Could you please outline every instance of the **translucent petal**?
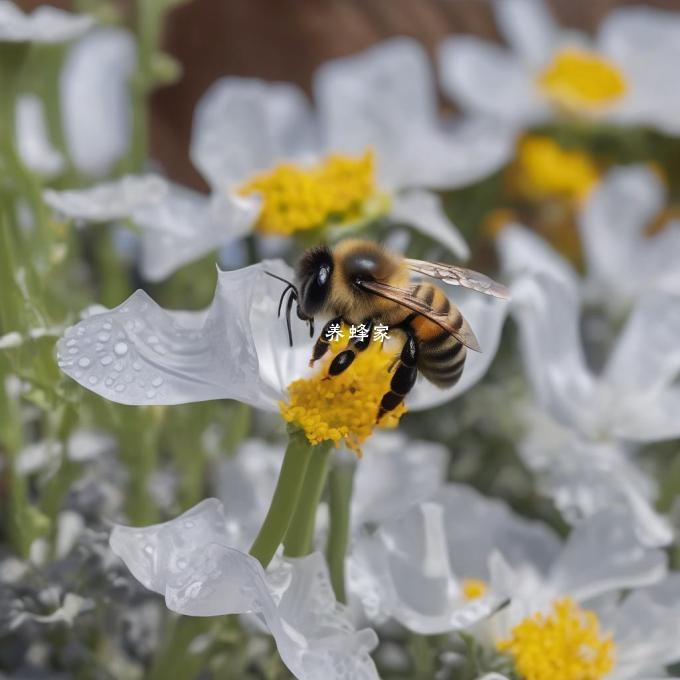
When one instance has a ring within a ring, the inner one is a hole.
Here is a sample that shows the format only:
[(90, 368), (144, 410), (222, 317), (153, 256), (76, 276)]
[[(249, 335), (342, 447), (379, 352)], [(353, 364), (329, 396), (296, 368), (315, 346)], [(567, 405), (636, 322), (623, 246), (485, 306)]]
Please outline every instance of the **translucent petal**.
[(259, 204), (257, 200), (215, 193), (208, 197), (175, 184), (168, 184), (168, 193), (163, 201), (145, 206), (135, 211), (134, 220), (143, 230), (143, 246), (141, 268), (144, 277), (152, 282), (162, 280), (184, 265), (243, 236), (249, 232), (259, 213)]
[(71, 40), (81, 35), (91, 28), (94, 23), (93, 18), (87, 15), (74, 14), (49, 6), (43, 6), (39, 7), (29, 14), (24, 14), (14, 3), (4, 0), (0, 4), (0, 42), (22, 42), (57, 43)]
[(381, 177), (391, 187), (400, 176), (404, 165), (401, 158), (401, 146), (411, 133), (433, 127), (436, 119), (436, 94), (433, 74), (426, 54), (417, 42), (408, 38), (392, 38), (354, 56), (328, 61), (318, 69), (314, 81), (315, 99), (318, 105), (324, 141), (331, 149), (357, 153), (370, 146), (378, 152)]
[(66, 58), (61, 76), (62, 98), (61, 104), (65, 135), (70, 154), (77, 168), (82, 172), (99, 177), (107, 174), (113, 164), (123, 156), (128, 147), (131, 132), (130, 109), (130, 79), (136, 67), (136, 49), (133, 36), (127, 31), (116, 28), (101, 28), (92, 32), (72, 46)]
[(68, 218), (98, 222), (128, 218), (133, 216), (136, 211), (148, 206), (158, 205), (167, 195), (169, 189), (164, 179), (155, 175), (144, 175), (140, 176), (124, 176), (123, 178), (82, 189), (58, 191), (49, 189), (44, 192), (44, 200), (52, 208)]
[(16, 142), (20, 156), (28, 168), (46, 177), (50, 177), (58, 173), (64, 165), (63, 157), (50, 141), (47, 129), (42, 101), (36, 95), (22, 95), (17, 99), (16, 120)]
[(649, 390), (658, 390), (672, 383), (680, 370), (680, 346), (678, 342), (680, 335), (680, 297), (661, 293), (651, 293), (642, 297), (637, 304), (617, 340), (604, 372), (604, 376), (615, 386), (643, 393)]
[(584, 429), (588, 428), (595, 415), (592, 411), (592, 400), (594, 396), (595, 382), (585, 363), (579, 329), (580, 312), (575, 292), (563, 282), (542, 274), (520, 278), (512, 287), (513, 300), (512, 307), (513, 315), (519, 327), (521, 348), (527, 373), (539, 404), (556, 419), (565, 424)]
[(431, 503), (423, 503), (410, 509), (407, 513), (384, 524), (376, 531), (357, 540), (349, 562), (349, 588), (361, 601), (368, 617), (379, 621), (391, 617), (412, 631), (422, 634), (435, 634), (468, 628), (489, 615), (500, 603), (501, 598), (492, 591), (477, 599), (468, 601), (463, 598), (449, 565), (442, 506)]
[(396, 194), (393, 199), (389, 216), (398, 222), (403, 222), (443, 245), (458, 257), (464, 260), (469, 258), (470, 253), (469, 248), (463, 237), (456, 227), (448, 218), (442, 207), (438, 196), (430, 192), (419, 190), (412, 190)]
[(552, 498), (560, 512), (567, 521), (577, 525), (603, 510), (617, 508), (628, 513), (628, 520), (639, 541), (650, 546), (667, 545), (672, 539), (673, 534), (667, 519), (655, 511), (656, 484), (635, 465), (624, 448), (614, 443), (586, 441), (573, 432), (546, 419), (542, 419), (536, 414), (530, 423), (528, 432), (518, 448), (524, 464), (536, 474), (540, 492)]
[(128, 404), (173, 404), (225, 398), (235, 399), (260, 408), (275, 410), (294, 374), (299, 374), (309, 355), (309, 347), (296, 347), (296, 364), (286, 345), (281, 342), (283, 332), (276, 312), (281, 284), (264, 273), (265, 269), (289, 278), (293, 275), (283, 263), (267, 262), (240, 270), (219, 273), (217, 288), (211, 307), (199, 312), (168, 311), (161, 308), (144, 292), (139, 290), (114, 310), (91, 316), (68, 330), (58, 343), (57, 352), (61, 369), (85, 387), (113, 401)]
[(381, 523), (401, 514), (408, 508), (432, 497), (445, 479), (449, 453), (446, 447), (438, 443), (409, 439), (398, 431), (392, 432), (377, 431), (363, 446), (364, 457), (357, 466), (354, 481), (351, 510), (353, 526), (357, 529), (364, 523)]
[(335, 601), (322, 556), (318, 554), (281, 564), (265, 573), (257, 560), (231, 547), (227, 523), (221, 504), (215, 499), (207, 499), (171, 522), (144, 528), (115, 527), (110, 538), (112, 550), (122, 558), (135, 577), (151, 589), (164, 595), (169, 608), (180, 613), (195, 616), (210, 616), (234, 613), (256, 613), (264, 622), (275, 639), (282, 660), (299, 679), (310, 680), (325, 677), (341, 680), (371, 680), (378, 677), (369, 653), (378, 642), (374, 632), (366, 629), (355, 632), (342, 606)]
[(501, 265), (503, 271), (509, 279), (514, 279), (523, 274), (543, 273), (564, 283), (566, 287), (577, 295), (580, 283), (577, 274), (567, 260), (556, 251), (543, 239), (535, 233), (518, 224), (510, 224), (501, 231), (496, 240), (497, 250)]
[(616, 436), (636, 442), (645, 443), (674, 439), (680, 436), (680, 425), (677, 415), (680, 411), (680, 387), (671, 387), (660, 391), (643, 394), (634, 393), (619, 407), (612, 429)]
[(547, 115), (547, 109), (535, 91), (532, 72), (509, 51), (479, 39), (470, 37), (456, 37), (444, 40), (439, 47), (439, 59), (441, 84), (445, 94), (469, 112), (488, 115), (515, 125), (523, 125), (538, 122)]
[(459, 484), (446, 484), (432, 499), (444, 508), (444, 522), (450, 563), (458, 578), (472, 578), (490, 581), (489, 561), (496, 550), (511, 567), (517, 567), (529, 563), (542, 573), (546, 573), (558, 555), (560, 548), (560, 541), (553, 531), (542, 523), (525, 519), (513, 513), (504, 502), (485, 497), (470, 487)]
[(629, 85), (629, 95), (613, 113), (614, 119), (629, 124), (650, 125), (672, 135), (680, 134), (679, 112), (680, 108), (680, 94), (677, 87), (677, 70), (674, 66), (680, 57), (680, 19), (675, 12), (670, 12), (648, 7), (620, 8), (608, 13), (601, 25), (598, 37), (598, 47), (623, 70)]
[(446, 292), (450, 300), (457, 305), (472, 328), (481, 346), (481, 352), (468, 351), (465, 367), (461, 378), (454, 386), (444, 389), (438, 388), (421, 377), (408, 397), (406, 403), (410, 410), (423, 410), (445, 403), (467, 391), (482, 379), (493, 361), (499, 346), (503, 326), (509, 307), (507, 301), (485, 295), (472, 291), (456, 289), (446, 286)]
[(525, 62), (535, 68), (542, 66), (550, 57), (558, 37), (558, 28), (544, 1), (540, 0), (496, 0), (493, 5), (499, 29), (515, 53), (522, 57)]
[(588, 271), (596, 285), (605, 284), (608, 291), (627, 293), (636, 289), (639, 279), (640, 263), (643, 259), (647, 243), (644, 231), (650, 221), (664, 206), (664, 190), (661, 179), (648, 168), (643, 166), (630, 166), (612, 170), (590, 196), (579, 221), (580, 232), (588, 265)]
[(215, 191), (222, 192), (243, 183), (252, 175), (286, 159), (310, 155), (316, 152), (315, 132), (310, 110), (303, 94), (297, 87), (286, 83), (268, 83), (254, 79), (224, 78), (214, 83), (198, 103), (194, 116), (191, 146), (191, 159)]
[(646, 547), (641, 544), (630, 524), (628, 513), (617, 510), (604, 510), (573, 529), (561, 554), (553, 569), (550, 580), (557, 592), (568, 594), (578, 600), (584, 600), (609, 591), (652, 584), (663, 578), (666, 572), (666, 556), (662, 551)]

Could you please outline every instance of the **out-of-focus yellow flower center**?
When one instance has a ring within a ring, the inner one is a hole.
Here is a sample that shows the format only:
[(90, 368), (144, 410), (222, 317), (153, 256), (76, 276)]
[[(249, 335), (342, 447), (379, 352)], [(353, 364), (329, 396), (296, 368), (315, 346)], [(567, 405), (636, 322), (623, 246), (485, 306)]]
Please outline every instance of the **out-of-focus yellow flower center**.
[(538, 613), (524, 620), (513, 628), (510, 639), (498, 643), (498, 649), (509, 653), (513, 658), (516, 670), (524, 680), (600, 680), (614, 668), (615, 648), (611, 636), (602, 635), (596, 613), (581, 609), (570, 597), (555, 601), (549, 614)]
[(520, 140), (513, 179), (518, 192), (529, 199), (543, 199), (548, 195), (582, 202), (599, 179), (599, 171), (592, 157), (583, 151), (563, 149), (558, 143), (548, 137), (537, 135), (529, 135)]
[(259, 174), (252, 178), (238, 190), (241, 195), (261, 194), (263, 204), (256, 227), (263, 233), (285, 235), (326, 226), (350, 224), (368, 216), (376, 216), (386, 209), (386, 198), (378, 192), (375, 180), (375, 161), (373, 151), (367, 150), (361, 157), (353, 157), (337, 154), (330, 155), (322, 162), (312, 167), (301, 167), (292, 163), (281, 163), (269, 171)]
[[(337, 445), (342, 441), (361, 458), (361, 445), (377, 426), (391, 428), (396, 427), (406, 409), (402, 402), (395, 410), (386, 413), (377, 424), (376, 420), (382, 396), (389, 391), (392, 374), (390, 370), (396, 356), (379, 342), (371, 341), (367, 349), (357, 355), (351, 366), (342, 373), (327, 379), (328, 367), (334, 355), (347, 347), (344, 341), (330, 342), (330, 350), (320, 362), (319, 370), (311, 377), (294, 381), (288, 386), (289, 402), (280, 402), (280, 410), (284, 420), (298, 424), (312, 445), (330, 439)], [(344, 328), (344, 337), (348, 338), (348, 331)]]
[(465, 578), (462, 583), (462, 589), (465, 599), (472, 600), (480, 598), (487, 592), (488, 588), (487, 584), (483, 580), (471, 578)]
[(539, 86), (548, 98), (558, 105), (573, 111), (593, 110), (607, 106), (623, 96), (627, 89), (627, 83), (622, 73), (610, 62), (595, 52), (576, 48), (565, 48), (557, 52), (552, 61), (538, 77)]

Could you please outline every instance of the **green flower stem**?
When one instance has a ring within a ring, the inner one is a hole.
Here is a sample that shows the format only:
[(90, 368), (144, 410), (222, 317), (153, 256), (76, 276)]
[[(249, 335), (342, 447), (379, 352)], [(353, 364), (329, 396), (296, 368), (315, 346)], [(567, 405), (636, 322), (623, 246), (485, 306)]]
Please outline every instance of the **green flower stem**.
[(350, 507), (353, 485), (355, 465), (341, 464), (336, 466), (331, 469), (329, 487), (330, 495), (330, 520), (328, 540), (326, 554), (330, 572), (330, 578), (337, 600), (346, 603), (345, 580), (345, 560), (349, 535)]
[(289, 427), (289, 443), (285, 453), (281, 470), (268, 513), (250, 550), (250, 554), (260, 561), (263, 567), (266, 568), (286, 534), (295, 510), (303, 485), (306, 470), (313, 454), (314, 447), (307, 440), (302, 430), (295, 427)]
[(328, 464), (332, 450), (332, 441), (326, 441), (314, 447), (305, 475), (301, 492), (297, 502), (294, 514), (284, 540), (284, 555), (291, 557), (301, 557), (310, 553), (312, 544), (317, 510), (325, 485), (328, 473)]

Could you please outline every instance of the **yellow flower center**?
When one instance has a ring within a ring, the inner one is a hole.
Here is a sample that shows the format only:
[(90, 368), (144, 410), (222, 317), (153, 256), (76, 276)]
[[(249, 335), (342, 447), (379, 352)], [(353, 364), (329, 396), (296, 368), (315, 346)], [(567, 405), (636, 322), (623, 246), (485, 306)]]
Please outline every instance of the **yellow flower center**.
[(553, 60), (539, 76), (538, 83), (544, 94), (556, 104), (572, 111), (592, 110), (605, 107), (623, 96), (627, 89), (627, 84), (622, 73), (610, 62), (594, 52), (576, 48), (566, 48), (557, 52)]
[(513, 179), (517, 192), (530, 199), (542, 199), (546, 197), (555, 197), (578, 201), (583, 201), (599, 179), (599, 171), (593, 159), (588, 153), (578, 150), (563, 149), (558, 143), (548, 137), (537, 135), (527, 135), (519, 143), (517, 159), (513, 172)]
[[(357, 354), (351, 366), (339, 375), (328, 379), (328, 367), (334, 356), (346, 347), (346, 343), (341, 340), (330, 342), (330, 350), (320, 362), (319, 370), (311, 377), (296, 380), (288, 386), (289, 401), (280, 403), (280, 411), (285, 421), (297, 423), (304, 431), (307, 438), (312, 445), (330, 439), (337, 445), (342, 441), (360, 457), (362, 455), (360, 446), (372, 433), (376, 426), (391, 428), (396, 427), (406, 409), (403, 403), (376, 422), (382, 396), (389, 391), (395, 354), (380, 342), (371, 340), (367, 349)], [(344, 328), (344, 338), (348, 338), (348, 330)]]
[(510, 639), (497, 643), (498, 650), (511, 653), (517, 671), (524, 680), (600, 680), (613, 669), (615, 648), (611, 637), (600, 632), (599, 622), (594, 612), (581, 609), (570, 597), (555, 601), (550, 613), (546, 615), (538, 613), (524, 620), (513, 628)]
[(472, 600), (480, 598), (487, 592), (488, 588), (487, 584), (483, 580), (471, 578), (465, 578), (462, 583), (462, 589), (465, 599)]
[(283, 235), (334, 225), (347, 225), (362, 219), (376, 216), (386, 210), (385, 196), (378, 192), (375, 180), (375, 161), (373, 151), (367, 150), (361, 157), (352, 157), (336, 154), (330, 155), (320, 164), (307, 168), (290, 163), (281, 163), (269, 171), (259, 174), (252, 178), (238, 190), (241, 195), (260, 194), (263, 202), (257, 225), (258, 230), (264, 233)]

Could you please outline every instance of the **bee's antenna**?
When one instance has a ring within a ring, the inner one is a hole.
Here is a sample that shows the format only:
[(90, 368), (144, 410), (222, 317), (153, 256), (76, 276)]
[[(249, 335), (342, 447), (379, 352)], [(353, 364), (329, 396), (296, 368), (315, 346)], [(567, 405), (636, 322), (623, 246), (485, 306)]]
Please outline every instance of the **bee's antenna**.
[[(291, 320), (290, 320), (293, 303), (299, 301), (299, 293), (295, 284), (280, 276), (271, 272), (265, 271), (264, 273), (282, 282), (287, 284), (282, 293), (280, 298), (277, 312), (277, 316), (280, 317), (283, 303), (286, 293), (290, 292), (286, 308), (286, 320), (290, 346), (293, 347)], [(314, 337), (314, 323), (313, 318), (308, 318), (303, 315), (298, 304), (298, 316), (300, 319), (308, 322), (310, 327), (310, 337)]]
[(286, 321), (290, 347), (293, 347), (293, 343), (291, 323), (291, 312), (294, 301), (297, 299), (297, 295), (294, 286), (287, 301), (286, 312)]
[(272, 273), (268, 271), (263, 272), (271, 277), (276, 279), (285, 283), (295, 291), (296, 295), (299, 295), (298, 291), (295, 285), (290, 281), (276, 274)]

